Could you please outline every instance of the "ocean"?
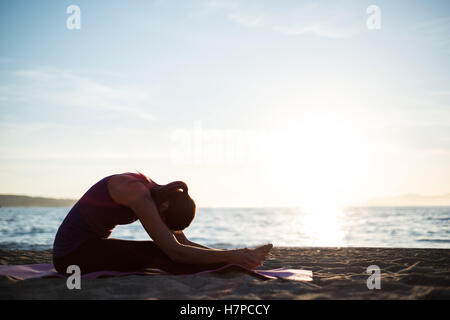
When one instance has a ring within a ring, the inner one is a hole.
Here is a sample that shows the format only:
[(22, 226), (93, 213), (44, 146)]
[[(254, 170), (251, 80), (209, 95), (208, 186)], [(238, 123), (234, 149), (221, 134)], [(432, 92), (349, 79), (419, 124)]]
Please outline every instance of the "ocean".
[[(386, 247), (409, 248), (450, 248), (450, 207), (398, 207), (394, 208), (378, 207), (351, 207), (332, 212), (307, 212), (297, 208), (199, 208), (194, 221), (185, 233), (188, 238), (195, 242), (218, 248), (250, 247), (271, 242), (274, 246), (293, 247), (301, 246), (312, 247), (321, 246), (344, 247)], [(38, 250), (51, 248), (57, 230), (70, 208), (41, 208), (1, 207), (0, 212), (0, 246), (12, 249), (31, 249)], [(132, 240), (146, 240), (150, 238), (137, 220), (134, 224), (117, 226), (111, 237)]]

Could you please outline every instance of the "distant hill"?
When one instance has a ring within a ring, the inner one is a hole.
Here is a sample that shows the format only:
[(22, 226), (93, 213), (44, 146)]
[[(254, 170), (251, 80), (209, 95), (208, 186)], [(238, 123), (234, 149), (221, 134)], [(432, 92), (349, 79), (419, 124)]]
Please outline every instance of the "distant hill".
[(381, 198), (373, 199), (366, 202), (365, 205), (372, 206), (450, 206), (450, 193), (448, 194), (432, 196), (426, 196), (414, 194), (407, 194), (398, 196)]
[(73, 199), (60, 199), (40, 197), (34, 197), (18, 195), (0, 195), (0, 206), (3, 207), (70, 207), (75, 204), (77, 200)]

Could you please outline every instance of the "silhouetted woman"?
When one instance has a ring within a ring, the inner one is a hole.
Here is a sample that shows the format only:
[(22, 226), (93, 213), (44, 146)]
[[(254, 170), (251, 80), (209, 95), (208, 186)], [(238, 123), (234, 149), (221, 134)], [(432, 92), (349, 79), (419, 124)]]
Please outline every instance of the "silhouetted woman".
[[(267, 245), (254, 249), (243, 249), (223, 250), (206, 247), (188, 240), (182, 232), (194, 220), (196, 207), (188, 192), (188, 186), (183, 182), (177, 181), (164, 185), (157, 184), (144, 174), (127, 172), (105, 177), (91, 187), (70, 210), (57, 232), (53, 247), (53, 262), (58, 272), (65, 273), (68, 265), (78, 265), (83, 274), (101, 270), (132, 271), (144, 268), (157, 268), (173, 274), (193, 273), (218, 267), (228, 264), (239, 264), (249, 269), (260, 265), (273, 245)], [(113, 239), (109, 237), (115, 225), (132, 223), (139, 220), (152, 240), (140, 241)]]

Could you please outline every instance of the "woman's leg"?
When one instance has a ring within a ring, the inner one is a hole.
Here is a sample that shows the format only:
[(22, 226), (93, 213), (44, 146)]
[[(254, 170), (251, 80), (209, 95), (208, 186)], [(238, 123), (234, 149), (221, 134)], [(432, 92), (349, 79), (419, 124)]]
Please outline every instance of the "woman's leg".
[(82, 274), (103, 270), (122, 271), (134, 271), (145, 268), (157, 268), (172, 274), (188, 274), (208, 270), (215, 269), (225, 265), (225, 263), (209, 264), (187, 264), (174, 262), (152, 241), (138, 241), (114, 239), (92, 239), (87, 241), (74, 251), (65, 257), (54, 262), (55, 266), (59, 272), (64, 273), (68, 265), (79, 265)]

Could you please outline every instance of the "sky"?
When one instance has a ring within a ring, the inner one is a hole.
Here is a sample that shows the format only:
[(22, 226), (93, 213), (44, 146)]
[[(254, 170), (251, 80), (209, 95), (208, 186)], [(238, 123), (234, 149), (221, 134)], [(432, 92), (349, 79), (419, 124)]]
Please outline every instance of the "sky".
[[(186, 181), (197, 206), (236, 207), (344, 205), (361, 203), (368, 199), (408, 193), (435, 195), (450, 192), (450, 3), (446, 1), (239, 1), (235, 0), (143, 1), (32, 1), (15, 0), (0, 2), (0, 193), (77, 199), (95, 182), (110, 174), (141, 171), (160, 184), (176, 180)], [(80, 9), (79, 29), (74, 27), (74, 11), (66, 11), (73, 4)], [(367, 10), (374, 5), (377, 11)]]

